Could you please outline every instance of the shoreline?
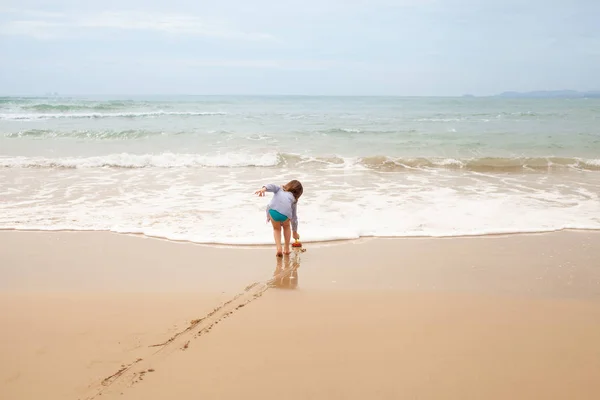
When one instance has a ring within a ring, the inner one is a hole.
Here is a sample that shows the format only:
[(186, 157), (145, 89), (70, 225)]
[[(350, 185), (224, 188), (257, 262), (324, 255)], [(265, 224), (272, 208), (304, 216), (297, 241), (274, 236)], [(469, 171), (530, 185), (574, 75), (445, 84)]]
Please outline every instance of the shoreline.
[[(600, 232), (600, 228), (560, 228), (553, 230), (539, 230), (512, 232), (507, 232), (476, 234), (444, 235), (436, 236), (419, 235), (409, 236), (361, 236), (356, 238), (310, 241), (300, 240), (300, 242), (321, 247), (324, 246), (341, 245), (349, 243), (359, 243), (364, 241), (375, 240), (438, 239), (452, 240), (450, 239), (483, 238), (508, 237), (517, 236), (540, 235), (564, 232)], [(0, 232), (22, 232), (59, 233), (63, 232), (72, 233), (105, 233), (121, 236), (138, 237), (168, 242), (220, 248), (261, 249), (274, 247), (274, 243), (238, 244), (215, 242), (197, 242), (190, 240), (178, 239), (174, 239), (163, 236), (155, 236), (142, 233), (128, 232), (121, 232), (110, 230), (76, 229), (34, 229), (12, 228), (0, 228)]]

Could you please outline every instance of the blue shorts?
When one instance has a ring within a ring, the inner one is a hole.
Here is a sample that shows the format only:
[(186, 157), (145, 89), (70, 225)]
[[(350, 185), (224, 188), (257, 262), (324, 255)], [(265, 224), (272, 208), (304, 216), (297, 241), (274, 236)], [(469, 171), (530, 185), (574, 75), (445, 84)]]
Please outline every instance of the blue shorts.
[(272, 220), (276, 222), (284, 222), (289, 218), (275, 210), (271, 209), (269, 210), (269, 214)]

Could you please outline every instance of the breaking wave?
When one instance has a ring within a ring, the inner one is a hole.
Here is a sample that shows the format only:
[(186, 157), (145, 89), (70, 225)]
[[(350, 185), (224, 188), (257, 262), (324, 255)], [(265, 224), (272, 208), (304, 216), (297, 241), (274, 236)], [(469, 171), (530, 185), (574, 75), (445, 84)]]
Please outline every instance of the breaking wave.
[(20, 120), (25, 121), (55, 119), (83, 119), (106, 118), (137, 118), (152, 117), (173, 116), (194, 117), (213, 116), (228, 115), (224, 112), (204, 112), (182, 111), (160, 111), (130, 112), (116, 112), (112, 113), (108, 112), (104, 113), (100, 112), (66, 113), (0, 113), (0, 120)]
[(532, 171), (544, 172), (573, 170), (600, 171), (600, 159), (564, 158), (555, 157), (521, 158), (493, 158), (489, 157), (465, 159), (437, 158), (398, 158), (379, 156), (349, 158), (345, 157), (312, 157), (300, 155), (271, 152), (272, 153), (229, 153), (204, 155), (180, 153), (136, 154), (124, 153), (90, 157), (68, 157), (56, 158), (34, 157), (0, 157), (0, 168), (169, 168), (217, 167), (222, 168), (257, 167), (271, 167), (284, 166), (298, 168), (343, 168), (369, 170), (385, 172), (440, 169), (479, 172), (513, 173)]
[(134, 105), (138, 106), (141, 104), (134, 104), (133, 102), (119, 101), (111, 101), (111, 102), (84, 104), (54, 104), (46, 103), (22, 106), (22, 110), (27, 110), (39, 112), (60, 112), (81, 111), (90, 110), (94, 111), (117, 110)]

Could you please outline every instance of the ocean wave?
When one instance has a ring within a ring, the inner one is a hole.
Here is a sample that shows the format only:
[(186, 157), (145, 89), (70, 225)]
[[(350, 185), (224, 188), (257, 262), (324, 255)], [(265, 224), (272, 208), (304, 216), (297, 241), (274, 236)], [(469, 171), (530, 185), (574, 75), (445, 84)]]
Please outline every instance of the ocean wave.
[(310, 157), (287, 154), (281, 155), (282, 162), (293, 165), (327, 165), (335, 167), (366, 169), (385, 172), (440, 169), (447, 170), (460, 170), (476, 172), (514, 172), (576, 170), (600, 171), (600, 159), (567, 158), (553, 157), (507, 158), (499, 158), (489, 157), (464, 159), (452, 158), (432, 158), (426, 157), (408, 158), (380, 156), (356, 157), (352, 158), (335, 156), (329, 157)]
[(363, 133), (363, 130), (354, 128), (333, 128), (325, 130), (320, 132), (334, 134), (339, 133), (346, 134), (351, 133), (349, 134), (356, 133)]
[(139, 106), (144, 104), (122, 101), (113, 101), (109, 102), (88, 104), (65, 104), (45, 103), (22, 106), (22, 110), (28, 110), (40, 112), (50, 112), (54, 111), (59, 112), (80, 111), (91, 110), (93, 111), (116, 110), (134, 105)]
[(365, 128), (332, 128), (313, 131), (311, 133), (315, 132), (327, 136), (332, 136), (347, 137), (351, 136), (356, 135), (363, 137), (368, 135), (369, 137), (377, 135), (412, 135), (419, 132), (419, 130), (400, 126), (395, 129), (387, 129)]
[(399, 172), (415, 170), (451, 170), (477, 172), (515, 173), (522, 172), (546, 172), (574, 170), (591, 171), (600, 171), (600, 159), (545, 157), (517, 158), (494, 158), (490, 157), (463, 159), (445, 158), (397, 158), (385, 156), (353, 157), (330, 156), (326, 157), (270, 152), (272, 153), (228, 153), (204, 155), (179, 153), (137, 154), (124, 153), (90, 157), (70, 157), (56, 158), (34, 157), (0, 157), (0, 168), (128, 168), (182, 168), (205, 167), (233, 168), (246, 167), (261, 167), (320, 168), (340, 168), (366, 170), (385, 172)]
[(484, 122), (488, 122), (494, 119), (534, 119), (545, 118), (564, 117), (569, 114), (558, 112), (544, 112), (522, 111), (516, 112), (482, 112), (459, 114), (440, 114), (428, 117), (417, 118), (413, 120), (416, 122), (471, 122), (475, 121)]
[(445, 118), (436, 117), (432, 118), (419, 118), (414, 120), (417, 122), (459, 122), (464, 120), (466, 118), (462, 117), (457, 117), (449, 118), (451, 117)]
[(151, 117), (174, 116), (198, 117), (228, 115), (224, 112), (202, 112), (180, 111), (164, 111), (141, 112), (127, 112), (105, 113), (94, 112), (90, 113), (4, 113), (0, 113), (0, 120), (30, 121), (33, 120), (60, 119), (85, 119), (108, 118), (138, 118)]
[[(62, 131), (47, 129), (29, 129), (15, 132), (9, 132), (4, 134), (4, 138), (15, 139), (23, 138), (28, 139), (58, 139), (62, 138), (100, 140), (125, 140), (147, 138), (157, 136), (198, 135), (230, 135), (231, 132), (223, 130), (193, 131), (158, 131), (142, 129), (116, 130), (84, 130)], [(257, 135), (246, 136), (246, 139), (256, 141), (274, 139), (266, 135)]]
[(92, 130), (70, 131), (60, 131), (40, 129), (30, 129), (21, 131), (8, 133), (3, 136), (7, 138), (23, 138), (46, 139), (63, 138), (86, 139), (100, 140), (107, 139), (132, 139), (145, 138), (155, 136), (165, 135), (165, 132), (159, 131), (137, 130), (106, 130), (96, 131)]
[[(268, 140), (275, 141), (275, 139), (271, 136), (263, 134), (256, 134), (248, 136), (247, 135), (246, 139), (252, 141), (264, 141)], [(227, 132), (221, 132), (224, 133), (229, 133)]]
[(238, 153), (230, 153), (219, 155), (180, 154), (174, 153), (150, 154), (136, 154), (122, 153), (102, 156), (50, 158), (38, 157), (0, 157), (0, 168), (26, 168), (59, 169), (96, 168), (125, 168), (129, 169), (144, 168), (178, 168), (201, 167), (269, 167), (279, 165), (281, 161), (279, 154), (275, 153), (259, 154), (255, 155)]
[(395, 171), (417, 169), (452, 169), (479, 172), (515, 172), (561, 170), (574, 169), (600, 171), (600, 159), (592, 159), (557, 157), (518, 157), (514, 158), (488, 157), (464, 159), (444, 158), (397, 158), (377, 156), (361, 158), (359, 162), (369, 168), (387, 171)]
[[(169, 132), (148, 130), (144, 129), (114, 130), (87, 130), (89, 129), (82, 130), (64, 131), (48, 129), (28, 129), (19, 131), (4, 133), (4, 137), (13, 139), (24, 138), (49, 139), (62, 138), (70, 138), (100, 140), (105, 139), (131, 139), (144, 138), (161, 135), (175, 135), (198, 134), (199, 132), (195, 130), (183, 131), (173, 131)], [(320, 131), (325, 134), (344, 134), (361, 133), (374, 135), (379, 134), (391, 133), (391, 131), (363, 131), (356, 129), (333, 129), (333, 130)], [(275, 136), (268, 135), (263, 133), (257, 133), (245, 136), (246, 140), (255, 141), (277, 140)], [(216, 134), (223, 135), (234, 134), (233, 132), (224, 130), (209, 130), (205, 133), (214, 135)], [(413, 133), (417, 131), (407, 131), (407, 133)]]

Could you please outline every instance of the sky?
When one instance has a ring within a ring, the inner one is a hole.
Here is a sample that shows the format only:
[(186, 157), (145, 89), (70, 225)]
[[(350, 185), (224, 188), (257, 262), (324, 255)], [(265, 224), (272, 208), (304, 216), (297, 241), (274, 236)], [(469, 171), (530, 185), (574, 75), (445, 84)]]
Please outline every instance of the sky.
[(487, 95), (507, 91), (554, 90), (600, 90), (600, 1), (596, 0), (344, 0), (214, 0), (209, 2), (202, 0), (107, 0), (91, 2), (76, 0), (4, 0), (0, 5), (0, 95), (39, 95), (49, 92), (64, 94), (132, 94), (248, 94), (450, 96), (466, 94)]

